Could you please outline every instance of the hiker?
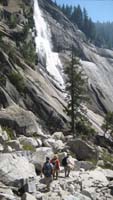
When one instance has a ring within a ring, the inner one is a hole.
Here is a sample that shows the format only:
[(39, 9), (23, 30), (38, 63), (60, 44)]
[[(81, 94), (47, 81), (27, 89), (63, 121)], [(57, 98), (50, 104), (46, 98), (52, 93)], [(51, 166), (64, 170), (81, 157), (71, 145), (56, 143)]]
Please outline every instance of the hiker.
[(69, 177), (70, 171), (70, 170), (74, 168), (74, 163), (72, 161), (69, 153), (67, 153), (67, 154), (62, 160), (62, 164), (64, 167), (65, 177)]
[(47, 187), (47, 191), (50, 191), (50, 185), (53, 179), (53, 166), (50, 162), (50, 158), (48, 157), (46, 157), (46, 161), (43, 166), (42, 171), (42, 172), (44, 175), (44, 181)]
[(60, 162), (57, 155), (54, 155), (54, 156), (50, 162), (52, 163), (53, 167), (53, 178), (57, 177), (55, 178), (58, 179), (58, 176), (60, 168)]

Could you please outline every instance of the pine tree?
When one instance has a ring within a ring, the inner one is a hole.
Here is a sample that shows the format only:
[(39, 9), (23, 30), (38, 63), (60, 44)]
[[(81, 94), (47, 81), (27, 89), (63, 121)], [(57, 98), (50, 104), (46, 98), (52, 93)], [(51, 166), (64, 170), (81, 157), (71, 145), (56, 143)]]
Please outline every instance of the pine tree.
[(87, 96), (86, 95), (86, 89), (85, 85), (86, 81), (86, 77), (84, 76), (83, 72), (80, 68), (79, 58), (78, 60), (74, 55), (73, 48), (72, 50), (71, 61), (69, 63), (65, 68), (64, 72), (66, 76), (65, 85), (66, 83), (67, 101), (68, 105), (66, 110), (68, 115), (71, 117), (71, 130), (74, 138), (75, 135), (76, 127), (77, 116), (78, 117), (82, 116), (81, 115), (81, 111), (83, 108), (83, 107), (82, 103), (88, 100)]

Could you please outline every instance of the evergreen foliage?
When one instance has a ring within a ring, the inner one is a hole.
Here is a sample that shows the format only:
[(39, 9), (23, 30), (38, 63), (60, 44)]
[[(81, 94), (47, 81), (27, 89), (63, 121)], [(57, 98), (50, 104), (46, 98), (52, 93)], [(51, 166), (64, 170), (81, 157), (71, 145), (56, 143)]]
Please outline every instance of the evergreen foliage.
[(22, 46), (21, 48), (21, 52), (24, 58), (24, 59), (30, 63), (35, 63), (36, 57), (35, 47), (32, 41), (27, 42), (25, 41)]
[(73, 49), (72, 51), (72, 55), (71, 60), (66, 67), (65, 66), (64, 72), (66, 76), (65, 81), (67, 95), (67, 99), (68, 105), (66, 110), (67, 114), (71, 117), (71, 130), (73, 134), (74, 137), (75, 133), (75, 130), (77, 134), (76, 125), (77, 119), (81, 117), (82, 115), (83, 110), (83, 106), (82, 103), (87, 101), (88, 99), (86, 95), (86, 84), (85, 84), (87, 79), (86, 78), (83, 73), (83, 72), (80, 68), (80, 64), (78, 59), (73, 55)]
[(60, 8), (67, 17), (75, 24), (77, 24), (78, 28), (83, 31), (86, 35), (88, 39), (93, 40), (95, 40), (95, 33), (96, 35), (95, 25), (91, 19), (90, 17), (89, 19), (87, 12), (85, 8), (82, 10), (79, 4), (76, 8), (75, 6), (73, 7), (68, 5), (64, 5), (64, 3), (61, 7), (59, 6)]
[(64, 5), (60, 6), (57, 5), (62, 11), (71, 21), (72, 23), (77, 25), (80, 30), (84, 32), (87, 38), (97, 46), (99, 47), (112, 49), (113, 47), (113, 22), (109, 23), (111, 22), (102, 23), (98, 22), (94, 23), (90, 17), (89, 17), (86, 9), (85, 8), (81, 9), (80, 5), (72, 7), (71, 5), (66, 5), (62, 4)]
[(24, 80), (22, 76), (19, 72), (13, 72), (13, 71), (9, 73), (8, 76), (9, 79), (14, 86), (15, 84), (15, 86), (20, 93), (26, 92), (25, 91), (25, 84)]
[(96, 29), (96, 31), (95, 44), (100, 47), (112, 49), (113, 47), (113, 22), (109, 23), (111, 22), (102, 23), (99, 22), (95, 23)]

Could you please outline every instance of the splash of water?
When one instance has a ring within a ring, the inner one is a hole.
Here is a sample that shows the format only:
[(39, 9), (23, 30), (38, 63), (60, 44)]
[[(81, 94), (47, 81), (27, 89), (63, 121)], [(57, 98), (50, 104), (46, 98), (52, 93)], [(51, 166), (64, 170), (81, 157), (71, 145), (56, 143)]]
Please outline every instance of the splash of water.
[(34, 19), (36, 31), (35, 44), (36, 42), (36, 50), (37, 54), (46, 60), (46, 68), (48, 72), (52, 75), (57, 82), (59, 82), (60, 86), (64, 87), (64, 82), (61, 73), (62, 66), (58, 53), (54, 53), (52, 50), (51, 35), (50, 29), (48, 25), (45, 21), (44, 19), (41, 11), (38, 4), (38, 0), (34, 0)]

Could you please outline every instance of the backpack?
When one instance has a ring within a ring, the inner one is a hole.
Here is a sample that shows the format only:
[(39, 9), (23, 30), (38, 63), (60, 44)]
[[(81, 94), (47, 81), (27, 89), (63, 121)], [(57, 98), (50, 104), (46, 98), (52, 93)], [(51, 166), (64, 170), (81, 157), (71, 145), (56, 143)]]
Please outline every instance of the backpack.
[(47, 177), (51, 177), (52, 173), (52, 167), (51, 163), (47, 162), (45, 164), (44, 162), (43, 170), (43, 174)]
[(67, 166), (67, 157), (64, 157), (62, 160), (62, 166)]

